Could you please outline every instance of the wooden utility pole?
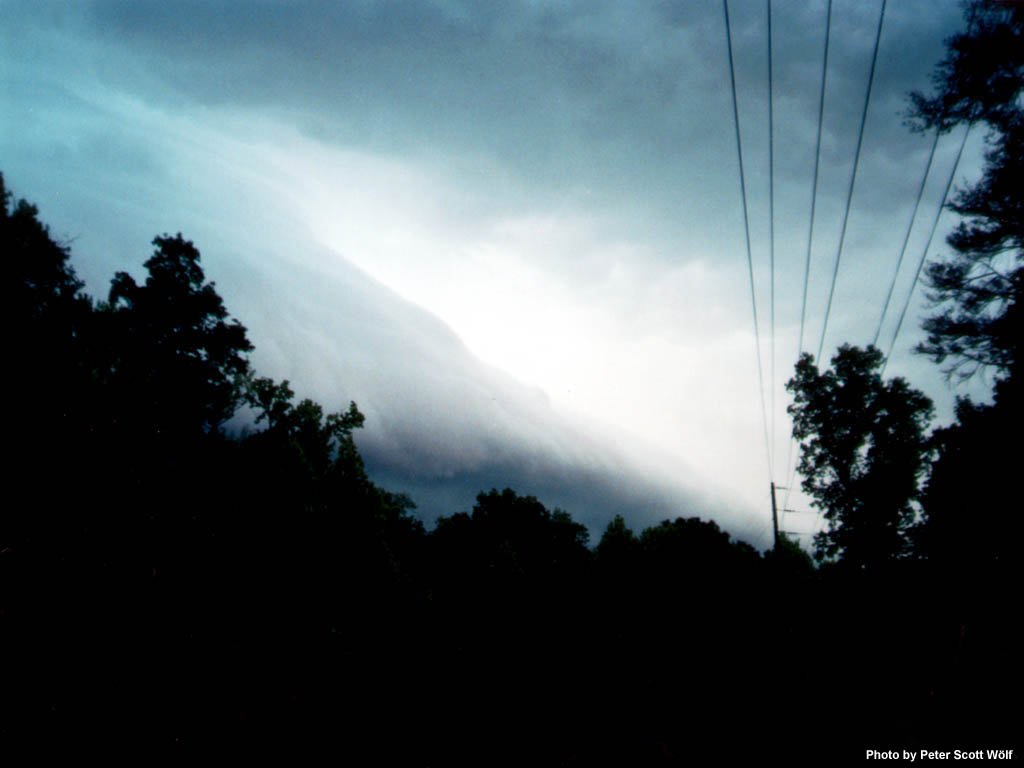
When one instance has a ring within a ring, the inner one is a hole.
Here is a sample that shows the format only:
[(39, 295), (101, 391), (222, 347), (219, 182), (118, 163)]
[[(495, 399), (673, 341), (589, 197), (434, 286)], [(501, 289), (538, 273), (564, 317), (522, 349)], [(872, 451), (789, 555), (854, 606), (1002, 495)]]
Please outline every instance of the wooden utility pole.
[(772, 526), (773, 530), (773, 550), (777, 550), (779, 537), (778, 519), (776, 497), (776, 487), (774, 482), (772, 480), (771, 485)]

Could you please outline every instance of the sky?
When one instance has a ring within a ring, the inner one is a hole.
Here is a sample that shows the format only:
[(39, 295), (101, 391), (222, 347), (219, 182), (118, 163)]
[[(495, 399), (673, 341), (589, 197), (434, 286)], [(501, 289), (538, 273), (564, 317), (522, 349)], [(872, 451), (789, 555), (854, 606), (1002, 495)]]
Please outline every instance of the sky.
[[(471, 508), (477, 491), (508, 486), (570, 512), (597, 536), (615, 513), (637, 529), (676, 515), (712, 518), (736, 536), (762, 547), (770, 543), (769, 481), (787, 485), (792, 452), (784, 386), (796, 363), (827, 4), (778, 0), (773, 4), (774, 320), (771, 315), (767, 3), (733, 0), (730, 6), (766, 407), (762, 412), (722, 4), (716, 0), (678, 2), (296, 3), (260, 2), (0, 2), (0, 167), (12, 192), (36, 203), (54, 235), (71, 243), (74, 265), (92, 295), (102, 298), (116, 269), (139, 273), (156, 234), (180, 232), (194, 241), (230, 312), (249, 329), (255, 369), (336, 410), (355, 400), (368, 419), (357, 439), (375, 481), (411, 495), (425, 521)], [(931, 142), (903, 124), (909, 90), (927, 90), (945, 39), (963, 24), (957, 2), (893, 0), (887, 6), (862, 149), (824, 349), (827, 357), (841, 342), (868, 344), (874, 336)], [(834, 0), (804, 347), (818, 347), (852, 168), (880, 2)], [(949, 422), (956, 395), (986, 396), (987, 381), (952, 386), (934, 364), (912, 352), (925, 309), (919, 288), (887, 368), (934, 398), (937, 423)], [(886, 350), (956, 155), (960, 134), (942, 137), (880, 339)], [(984, 137), (972, 136), (956, 173), (960, 185), (977, 176)], [(941, 254), (954, 218), (945, 213), (929, 253)], [(789, 530), (814, 530), (815, 516), (794, 513), (783, 521)], [(788, 506), (806, 510), (809, 502), (796, 492)]]

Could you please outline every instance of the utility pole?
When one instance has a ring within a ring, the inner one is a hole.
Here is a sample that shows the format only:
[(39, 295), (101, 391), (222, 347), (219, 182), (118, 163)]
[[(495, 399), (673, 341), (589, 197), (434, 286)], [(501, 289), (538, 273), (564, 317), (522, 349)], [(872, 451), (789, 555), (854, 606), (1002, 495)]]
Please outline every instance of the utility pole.
[(778, 519), (776, 497), (776, 487), (774, 482), (772, 480), (771, 485), (772, 524), (773, 532), (773, 550), (777, 550), (778, 546), (779, 536)]

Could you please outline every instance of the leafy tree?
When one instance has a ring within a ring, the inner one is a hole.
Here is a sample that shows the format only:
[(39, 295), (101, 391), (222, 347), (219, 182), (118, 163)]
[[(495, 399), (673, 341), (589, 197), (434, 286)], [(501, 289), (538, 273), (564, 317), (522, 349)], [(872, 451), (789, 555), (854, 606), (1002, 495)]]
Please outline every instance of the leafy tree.
[[(85, 475), (81, 469), (89, 454), (83, 424), (92, 386), (91, 374), (82, 338), (91, 323), (93, 306), (71, 264), (68, 245), (56, 241), (38, 215), (38, 208), (22, 198), (14, 202), (0, 173), (0, 251), (3, 255), (3, 301), (8, 322), (4, 337), (6, 361), (12, 373), (7, 382), (12, 404), (5, 419), (5, 434), (11, 449), (6, 461), (12, 496), (0, 523), (0, 550), (18, 551), (23, 545), (51, 548), (55, 536), (74, 539), (66, 524)], [(33, 496), (45, 488), (52, 503), (41, 507)], [(61, 456), (77, 456), (77, 462), (62, 461)]]
[[(47, 226), (38, 219), (38, 208), (22, 199), (9, 208), (10, 194), (0, 173), (0, 250), (4, 255), (3, 302), (11, 324), (6, 338), (8, 361), (19, 374), (10, 381), (20, 405), (12, 415), (17, 427), (25, 417), (28, 432), (45, 433), (53, 429), (64, 429), (81, 394), (83, 371), (81, 336), (92, 311), (92, 302), (81, 291), (83, 286), (70, 263), (70, 249), (52, 238)], [(63, 403), (63, 408), (55, 409), (53, 403)]]
[(947, 240), (953, 254), (929, 264), (928, 282), (938, 312), (925, 321), (928, 339), (919, 349), (965, 378), (985, 366), (997, 372), (992, 405), (980, 405), (963, 398), (957, 405), (957, 422), (935, 434), (936, 455), (924, 502), (925, 516), (916, 540), (920, 552), (937, 563), (974, 572), (1014, 560), (1020, 533), (1019, 515), (1005, 501), (1017, 495), (1013, 446), (1024, 423), (1021, 406), (1024, 401), (1021, 344), (1024, 339), (1024, 152), (1024, 5), (975, 0), (966, 5), (967, 28), (947, 41), (947, 54), (934, 71), (934, 95), (912, 94), (911, 117), (916, 128), (947, 130), (958, 124), (983, 124), (987, 130), (985, 162), (979, 179), (958, 191), (948, 207), (963, 219)]
[[(70, 253), (67, 246), (57, 243), (50, 234), (48, 227), (39, 220), (37, 207), (22, 199), (9, 207), (11, 196), (0, 173), (0, 244), (5, 255), (4, 274), (5, 306), (20, 323), (53, 323), (56, 317), (63, 315), (66, 322), (70, 307), (83, 299), (79, 294), (82, 284), (69, 262)], [(22, 324), (18, 337), (23, 339), (26, 329)]]
[(832, 368), (820, 373), (810, 354), (802, 355), (787, 386), (795, 401), (788, 409), (793, 418), (793, 435), (800, 443), (802, 453), (799, 466), (804, 489), (823, 512), (829, 528), (815, 538), (815, 554), (820, 559), (838, 559), (859, 568), (874, 567), (907, 553), (906, 531), (914, 521), (920, 481), (928, 453), (925, 432), (933, 411), (929, 399), (900, 378), (883, 381), (879, 372), (883, 356), (874, 346), (864, 349), (843, 345), (832, 359)]
[(714, 572), (729, 570), (739, 558), (756, 557), (756, 551), (748, 545), (731, 541), (731, 536), (713, 521), (704, 521), (697, 517), (683, 518), (664, 520), (659, 525), (646, 528), (641, 534), (639, 541), (646, 565), (664, 575), (681, 572), (706, 576)]
[(369, 479), (352, 433), (364, 425), (364, 417), (353, 401), (345, 411), (327, 414), (319, 404), (307, 398), (296, 403), (288, 381), (277, 383), (268, 378), (256, 378), (247, 383), (246, 400), (256, 411), (256, 425), (266, 422), (266, 428), (244, 440), (246, 471), (252, 473), (256, 492), (251, 506), (271, 506), (276, 509), (266, 536), (282, 540), (282, 531), (288, 531), (298, 571), (317, 570), (321, 590), (337, 590), (342, 580), (354, 583), (371, 575), (378, 582), (392, 583), (409, 575), (404, 572), (414, 567), (424, 535), (422, 523), (407, 514), (415, 506), (408, 497), (381, 489)]
[(112, 394), (116, 399), (113, 408), (125, 414), (121, 421), (136, 433), (161, 442), (192, 438), (217, 431), (242, 402), (249, 365), (246, 355), (252, 348), (243, 325), (231, 319), (213, 283), (206, 282), (196, 246), (179, 235), (154, 238), (155, 253), (144, 263), (149, 275), (141, 286), (125, 272), (115, 274), (105, 309), (109, 359), (106, 367)]
[(573, 521), (569, 514), (561, 510), (550, 511), (534, 496), (521, 496), (507, 488), (500, 492), (495, 489), (479, 494), (471, 514), (462, 513), (440, 518), (432, 536), (441, 561), (449, 565), (459, 562), (477, 572), (480, 577), (498, 583), (522, 582), (539, 583), (544, 577), (566, 572), (586, 560), (588, 533), (585, 527)]
[(935, 129), (947, 131), (959, 124), (983, 123), (988, 130), (985, 163), (980, 180), (958, 190), (947, 207), (964, 218), (947, 240), (954, 253), (929, 265), (926, 275), (936, 313), (924, 321), (928, 339), (918, 348), (939, 363), (947, 363), (947, 373), (967, 377), (982, 368), (991, 367), (1004, 375), (1021, 359), (1020, 346), (1024, 334), (1022, 252), (1024, 245), (1024, 196), (1020, 182), (1024, 175), (1024, 6), (990, 0), (974, 0), (966, 6), (967, 30), (948, 39), (948, 53), (934, 72), (935, 95), (911, 94), (910, 123), (919, 130)]
[[(933, 441), (937, 455), (923, 497), (925, 517), (915, 532), (917, 551), (936, 565), (951, 572), (979, 576), (996, 568), (1010, 567), (1012, 563), (1020, 561), (1019, 552), (1022, 530), (1021, 516), (1013, 501), (1017, 496), (1015, 473), (1019, 470), (1019, 456), (1008, 434), (1008, 405), (1000, 402), (993, 406), (978, 405), (966, 400), (958, 402), (956, 423), (936, 432)], [(1020, 424), (1019, 401), (1015, 401), (1015, 423)]]
[(760, 557), (755, 549), (746, 543), (735, 541), (713, 521), (679, 517), (644, 529), (639, 536), (638, 569), (642, 575), (642, 590), (648, 593), (646, 600), (658, 603), (672, 602), (674, 595), (685, 594), (686, 608), (693, 617), (704, 611), (720, 612), (729, 602), (740, 601), (751, 588), (753, 570), (760, 564)]
[(639, 546), (638, 539), (632, 530), (628, 528), (622, 516), (617, 514), (606, 528), (596, 548), (596, 554), (599, 561), (604, 568), (619, 569), (629, 567), (636, 556)]
[(255, 439), (275, 444), (277, 451), (288, 450), (315, 478), (325, 477), (332, 471), (364, 476), (363, 465), (354, 444), (353, 430), (363, 426), (365, 418), (352, 401), (346, 411), (325, 415), (322, 406), (307, 398), (293, 405), (294, 394), (287, 380), (277, 384), (272, 379), (260, 377), (250, 381), (246, 391), (246, 401), (257, 410), (256, 425), (266, 421), (267, 429)]

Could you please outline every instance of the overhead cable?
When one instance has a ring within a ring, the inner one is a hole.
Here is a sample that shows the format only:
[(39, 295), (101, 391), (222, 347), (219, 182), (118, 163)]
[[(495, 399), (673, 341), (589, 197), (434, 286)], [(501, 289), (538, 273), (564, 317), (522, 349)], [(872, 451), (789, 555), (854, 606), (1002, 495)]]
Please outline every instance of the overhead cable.
[(838, 246), (833, 267), (833, 271), (816, 359), (820, 360), (826, 337), (829, 318), (831, 311), (847, 226), (855, 184), (869, 104), (871, 95), (886, 7), (887, 0), (882, 0), (864, 103), (861, 118), (854, 158), (853, 170), (851, 174)]
[(775, 327), (775, 271), (774, 204), (774, 134), (772, 36), (772, 0), (767, 0), (767, 48), (769, 141), (769, 262), (770, 284), (770, 350), (769, 373), (771, 423), (770, 436), (770, 444), (774, 449), (776, 432), (775, 428), (776, 414)]
[(958, 167), (973, 123), (968, 123), (959, 147), (955, 160), (951, 169), (925, 245), (922, 251), (911, 286), (901, 311), (887, 352), (884, 357), (881, 373), (884, 373), (900, 332), (913, 295), (926, 259), (926, 257), (943, 211)]
[(768, 422), (765, 398), (759, 327), (752, 257), (745, 177), (735, 77), (735, 69), (732, 45), (731, 28), (728, 6), (728, 0), (723, 0), (729, 67), (737, 153), (739, 169), (749, 281), (752, 306), (760, 397), (763, 421), (765, 444), (768, 462), (769, 476), (772, 477), (772, 458), (768, 430)]
[(927, 162), (921, 180), (905, 234), (886, 296), (879, 318), (878, 324), (872, 342), (872, 346), (877, 346), (886, 314), (890, 303), (903, 260), (923, 194), (928, 176), (935, 154), (940, 135), (940, 130), (936, 129)]
[[(826, 89), (832, 7), (832, 0), (828, 0), (827, 6), (821, 80), (819, 96), (817, 131), (807, 245), (804, 269), (798, 345), (798, 355), (803, 352), (803, 348), (810, 267), (814, 229), (820, 162), (825, 93)], [(783, 505), (787, 507), (797, 468), (792, 463), (792, 454), (795, 440), (791, 438), (787, 452), (786, 468), (792, 467)]]

